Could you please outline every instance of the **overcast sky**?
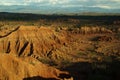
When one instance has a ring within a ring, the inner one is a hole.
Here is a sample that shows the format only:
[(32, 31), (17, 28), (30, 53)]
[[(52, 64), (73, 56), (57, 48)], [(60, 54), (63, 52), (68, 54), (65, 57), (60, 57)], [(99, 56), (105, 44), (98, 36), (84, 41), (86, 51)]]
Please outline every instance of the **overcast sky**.
[(1, 0), (0, 2), (0, 6), (10, 6), (14, 5), (27, 6), (44, 7), (42, 6), (48, 7), (52, 7), (50, 6), (54, 7), (69, 8), (69, 9), (72, 8), (88, 7), (96, 8), (95, 7), (106, 9), (120, 9), (120, 0)]

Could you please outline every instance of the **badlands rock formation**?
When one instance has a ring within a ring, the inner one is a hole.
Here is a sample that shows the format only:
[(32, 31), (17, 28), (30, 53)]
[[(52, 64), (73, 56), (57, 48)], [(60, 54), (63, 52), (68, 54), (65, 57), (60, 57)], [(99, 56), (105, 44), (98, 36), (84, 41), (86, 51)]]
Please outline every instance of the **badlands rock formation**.
[(52, 54), (52, 50), (54, 50), (54, 51), (62, 45), (59, 44), (64, 44), (66, 40), (65, 35), (63, 37), (63, 34), (58, 34), (54, 32), (55, 31), (50, 28), (47, 28), (43, 27), (39, 28), (34, 26), (19, 26), (21, 27), (17, 27), (10, 31), (9, 31), (5, 34), (1, 34), (0, 39), (0, 57), (1, 55), (0, 62), (0, 80), (20, 80), (31, 77), (31, 78), (35, 76), (40, 76), (42, 80), (49, 78), (53, 79), (52, 78), (60, 80), (59, 75), (61, 74), (65, 74), (67, 75), (68, 73), (60, 71), (56, 69), (43, 64), (39, 61), (40, 57), (44, 59), (46, 59), (50, 57), (52, 57), (52, 55), (56, 55), (57, 58), (57, 56), (56, 54)]
[[(19, 27), (9, 28), (11, 29), (2, 30), (0, 33), (0, 57), (1, 55), (0, 62), (0, 80), (29, 80), (57, 80), (73, 80), (73, 78), (77, 80), (77, 79), (86, 80), (90, 72), (92, 74), (91, 62), (100, 62), (104, 61), (105, 56), (109, 57), (112, 56), (119, 56), (120, 54), (120, 49), (119, 45), (120, 45), (119, 39), (116, 37), (114, 32), (105, 28), (91, 27), (84, 27), (72, 29), (68, 29), (64, 28), (57, 29), (54, 27), (47, 27), (27, 26), (17, 26)], [(78, 67), (72, 63), (79, 63)], [(68, 72), (66, 72), (58, 70), (59, 69), (64, 70)], [(89, 67), (88, 66), (84, 65), (84, 61)], [(83, 63), (81, 66), (81, 62)], [(72, 67), (69, 66), (73, 65), (72, 66)], [(83, 64), (83, 69), (82, 67)]]
[(45, 28), (45, 27), (38, 28), (34, 26), (21, 26), (19, 27), (18, 27), (14, 30), (13, 31), (1, 36), (0, 43), (1, 47), (0, 45), (0, 51), (6, 53), (15, 55), (20, 56), (26, 56), (43, 57), (49, 57), (47, 56), (51, 57), (49, 56), (54, 55), (56, 54), (52, 54), (52, 51), (54, 51), (62, 45), (60, 44), (64, 44), (65, 45), (66, 38), (64, 34), (61, 34), (57, 33), (53, 30), (49, 28)]

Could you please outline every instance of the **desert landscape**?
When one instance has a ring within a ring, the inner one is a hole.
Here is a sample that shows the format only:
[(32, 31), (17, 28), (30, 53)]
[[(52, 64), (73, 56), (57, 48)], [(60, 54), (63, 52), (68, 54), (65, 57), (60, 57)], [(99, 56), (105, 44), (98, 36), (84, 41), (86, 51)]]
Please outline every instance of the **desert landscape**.
[(95, 16), (67, 15), (42, 15), (32, 14), (4, 13), (0, 13), (0, 57), (1, 55), (0, 62), (0, 80), (119, 80), (120, 78), (120, 23), (120, 17), (119, 15), (101, 16)]

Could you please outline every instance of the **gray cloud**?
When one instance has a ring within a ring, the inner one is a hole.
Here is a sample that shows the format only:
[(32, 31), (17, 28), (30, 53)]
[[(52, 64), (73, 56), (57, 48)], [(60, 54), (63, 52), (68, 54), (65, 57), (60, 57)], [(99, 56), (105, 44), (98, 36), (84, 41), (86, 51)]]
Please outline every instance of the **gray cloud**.
[(116, 9), (120, 8), (120, 0), (2, 0), (0, 4), (1, 5), (7, 5), (5, 6), (9, 5), (7, 6), (14, 5), (25, 5), (40, 6), (40, 5), (47, 6), (56, 6), (54, 7), (59, 6), (60, 6), (64, 7), (62, 6), (67, 7), (74, 7), (78, 6), (79, 7), (83, 6), (86, 7), (91, 7), (89, 6), (93, 7), (97, 6), (95, 7), (108, 8), (115, 8), (113, 9), (118, 8)]
[[(96, 11), (94, 10), (101, 9), (105, 9), (104, 12), (107, 8), (110, 12), (110, 10), (115, 9), (120, 9), (120, 0), (3, 0), (0, 2), (0, 6), (19, 6), (19, 9), (27, 10), (29, 7), (29, 11), (31, 8), (31, 10), (35, 10), (36, 9), (37, 11), (42, 10), (46, 10), (46, 11), (50, 9), (52, 10), (50, 11), (60, 11), (58, 12), (62, 11), (60, 10), (67, 11), (65, 10), (73, 12), (74, 11), (79, 12), (81, 10), (85, 11), (86, 9), (86, 11), (91, 10)], [(4, 7), (0, 7), (0, 10), (6, 10), (4, 9), (6, 8), (2, 9)], [(9, 8), (12, 8), (8, 10), (10, 10), (13, 8), (11, 7)], [(17, 8), (16, 9), (17, 11)]]

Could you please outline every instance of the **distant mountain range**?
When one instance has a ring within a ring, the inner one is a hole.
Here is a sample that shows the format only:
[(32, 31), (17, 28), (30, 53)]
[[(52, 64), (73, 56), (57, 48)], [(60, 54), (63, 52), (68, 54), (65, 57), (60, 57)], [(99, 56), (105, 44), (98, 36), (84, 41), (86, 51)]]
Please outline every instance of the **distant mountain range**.
[(0, 12), (10, 12), (25, 13), (30, 13), (45, 14), (77, 14), (88, 13), (86, 14), (91, 13), (108, 13), (106, 14), (113, 13), (114, 14), (115, 13), (120, 14), (120, 9), (108, 9), (96, 7), (70, 7), (72, 8), (66, 7), (62, 7), (58, 6), (60, 7), (48, 6), (22, 6), (18, 5), (6, 6), (1, 5), (0, 8)]

